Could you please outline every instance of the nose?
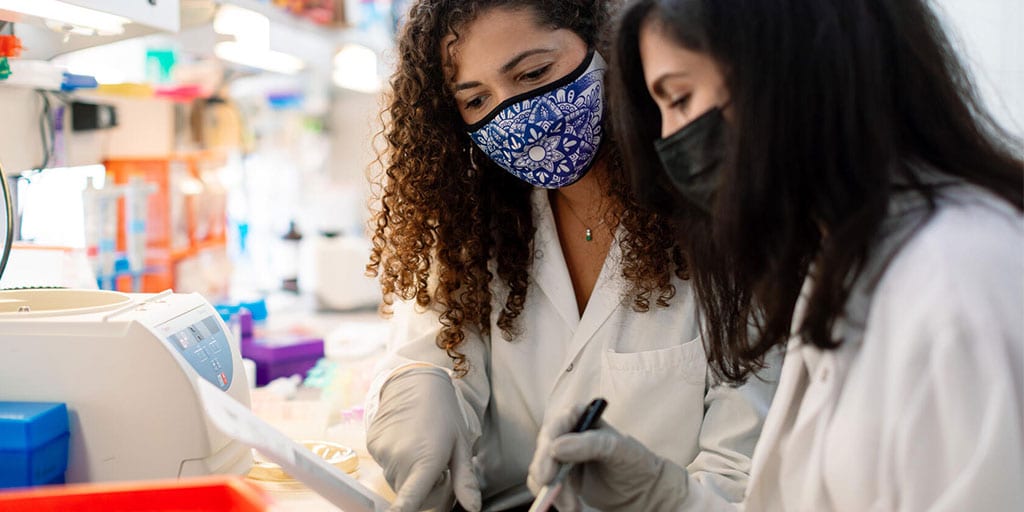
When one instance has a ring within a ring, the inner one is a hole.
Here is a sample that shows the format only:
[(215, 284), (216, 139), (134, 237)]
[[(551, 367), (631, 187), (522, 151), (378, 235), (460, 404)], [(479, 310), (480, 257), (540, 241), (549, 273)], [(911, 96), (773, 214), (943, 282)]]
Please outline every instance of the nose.
[(667, 115), (663, 113), (662, 117), (661, 132), (661, 137), (666, 138), (677, 131), (682, 125), (679, 119), (674, 119), (672, 115)]

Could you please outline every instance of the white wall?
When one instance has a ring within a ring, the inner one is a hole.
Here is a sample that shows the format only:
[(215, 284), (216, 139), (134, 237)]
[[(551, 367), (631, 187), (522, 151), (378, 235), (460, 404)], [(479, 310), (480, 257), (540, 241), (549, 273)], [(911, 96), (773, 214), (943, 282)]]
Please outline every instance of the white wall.
[[(65, 129), (62, 148), (50, 161), (49, 167), (61, 167), (99, 164), (106, 158), (129, 157), (160, 157), (170, 155), (174, 149), (174, 106), (169, 100), (107, 96), (94, 94), (78, 94), (74, 99), (114, 105), (117, 109), (119, 126), (113, 129), (72, 133), (69, 127), (70, 116), (65, 117)], [(15, 86), (0, 86), (0, 122), (3, 127), (0, 133), (0, 162), (8, 174), (30, 170), (40, 165), (44, 159), (39, 124), (42, 111), (42, 100), (34, 90)], [(56, 108), (57, 102), (51, 98), (51, 108)]]
[(373, 163), (376, 158), (373, 144), (380, 127), (379, 117), (381, 106), (381, 98), (375, 95), (339, 90), (333, 101), (330, 118), (331, 146), (327, 168), (328, 182), (327, 186), (337, 199), (333, 212), (319, 211), (321, 217), (336, 216), (338, 226), (349, 234), (362, 234), (369, 216), (367, 205), (371, 193), (367, 171), (377, 172)]
[(1006, 129), (1019, 138), (1024, 138), (1024, 0), (932, 0), (963, 54), (984, 101), (995, 119)]
[(0, 163), (8, 174), (33, 168), (41, 164), (43, 159), (43, 150), (38, 125), (43, 102), (33, 90), (19, 87), (0, 87), (0, 115), (3, 128), (0, 134)]
[(99, 160), (109, 158), (164, 157), (174, 153), (174, 133), (175, 125), (174, 102), (164, 99), (121, 97), (92, 93), (82, 93), (76, 97), (82, 101), (114, 105), (117, 111), (118, 127), (107, 130), (74, 133), (69, 149), (69, 159), (88, 164), (88, 160)]

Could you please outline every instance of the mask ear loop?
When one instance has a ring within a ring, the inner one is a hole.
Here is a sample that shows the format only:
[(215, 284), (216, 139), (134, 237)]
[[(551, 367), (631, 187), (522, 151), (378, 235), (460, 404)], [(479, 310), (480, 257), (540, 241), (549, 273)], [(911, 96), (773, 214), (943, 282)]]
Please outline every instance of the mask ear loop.
[(477, 175), (480, 170), (480, 166), (477, 164), (475, 155), (476, 149), (476, 145), (471, 143), (468, 147), (467, 151), (469, 155), (470, 164), (470, 168), (467, 172), (470, 177)]

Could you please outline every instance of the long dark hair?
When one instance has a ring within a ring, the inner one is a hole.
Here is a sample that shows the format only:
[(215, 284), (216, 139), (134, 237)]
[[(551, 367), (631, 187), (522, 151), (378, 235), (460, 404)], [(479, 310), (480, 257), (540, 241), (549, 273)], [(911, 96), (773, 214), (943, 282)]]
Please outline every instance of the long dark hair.
[[(411, 7), (397, 46), (398, 60), (383, 115), (386, 121), (381, 137), (376, 184), (377, 205), (371, 224), (373, 249), (367, 272), (380, 277), (386, 310), (396, 299), (415, 300), (420, 306), (437, 308), (442, 326), (435, 343), (453, 359), (455, 371), (462, 374), (469, 370), (460, 347), (469, 331), (490, 335), (493, 279), (497, 278), (507, 288), (507, 295), (499, 297), (496, 323), (505, 339), (513, 340), (518, 333), (517, 321), (525, 305), (533, 254), (534, 227), (530, 197), (533, 188), (497, 166), (470, 141), (448, 85), (451, 71), (442, 62), (443, 40), (450, 34), (456, 35), (483, 13), (496, 8), (518, 8), (544, 26), (572, 30), (591, 47), (604, 51), (608, 24), (615, 0), (418, 0)], [(619, 242), (622, 252), (622, 275), (630, 282), (634, 309), (644, 311), (657, 306), (667, 306), (676, 291), (671, 278), (684, 276), (681, 253), (664, 222), (654, 212), (634, 205), (613, 136), (603, 157), (609, 161), (607, 181), (613, 216), (626, 231)]]
[[(828, 350), (843, 342), (832, 337), (832, 326), (842, 315), (853, 282), (861, 273), (898, 182), (922, 195), (934, 212), (937, 188), (920, 177), (922, 167), (982, 187), (1021, 210), (1024, 173), (1012, 139), (985, 112), (964, 69), (934, 13), (923, 0), (638, 0), (625, 8), (617, 25), (609, 79), (621, 147), (635, 187), (660, 208), (674, 211), (704, 318), (707, 352), (717, 374), (737, 382), (759, 367), (766, 352), (789, 339), (795, 303), (813, 262), (814, 281), (806, 317), (796, 329), (809, 342)], [(645, 86), (638, 44), (639, 32), (650, 23), (687, 49), (707, 54), (723, 69), (732, 107), (727, 154), (710, 216), (691, 211), (669, 186), (651, 144), (659, 135), (660, 115)]]

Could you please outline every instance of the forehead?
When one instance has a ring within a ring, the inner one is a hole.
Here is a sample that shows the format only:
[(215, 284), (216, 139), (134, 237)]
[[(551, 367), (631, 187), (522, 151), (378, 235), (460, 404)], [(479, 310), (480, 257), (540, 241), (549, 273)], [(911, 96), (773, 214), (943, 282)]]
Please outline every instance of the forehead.
[(483, 11), (472, 20), (458, 29), (458, 35), (450, 34), (443, 39), (441, 44), (442, 60), (456, 81), (464, 79), (479, 79), (478, 75), (501, 67), (510, 57), (540, 46), (557, 44), (567, 30), (560, 30), (540, 23), (537, 15), (532, 9), (524, 7), (519, 8), (497, 7)]
[(639, 49), (645, 73), (649, 75), (659, 71), (663, 72), (671, 70), (684, 70), (690, 73), (704, 72), (716, 70), (715, 62), (708, 54), (686, 47), (679, 42), (678, 38), (671, 34), (662, 21), (649, 19), (642, 24), (639, 36)]

